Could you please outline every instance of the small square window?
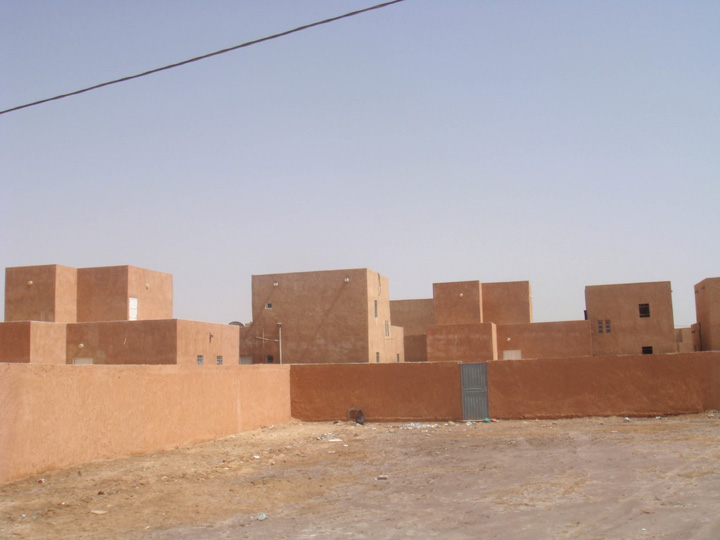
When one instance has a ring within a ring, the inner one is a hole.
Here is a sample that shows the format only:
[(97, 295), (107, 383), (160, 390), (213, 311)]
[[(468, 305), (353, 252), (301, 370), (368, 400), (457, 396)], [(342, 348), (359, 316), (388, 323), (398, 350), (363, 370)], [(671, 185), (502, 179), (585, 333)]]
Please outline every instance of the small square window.
[(204, 363), (204, 356), (202, 355), (197, 355), (197, 365), (203, 365)]
[(266, 303), (265, 308), (268, 309), (272, 309), (272, 303)]
[(643, 346), (642, 349), (642, 354), (644, 355), (649, 354), (653, 354), (653, 347), (651, 346)]
[(390, 325), (389, 321), (385, 321), (385, 335), (386, 337), (390, 337)]
[(274, 363), (274, 359), (273, 355), (267, 355), (266, 358), (266, 363), (271, 364), (269, 363)]
[(221, 356), (217, 356), (216, 359), (216, 365), (222, 365), (223, 363), (223, 357)]
[(642, 318), (649, 318), (650, 316), (650, 309), (649, 304), (639, 304), (639, 317)]
[(380, 361), (380, 353), (378, 352), (376, 352), (376, 363), (379, 363)]
[(603, 320), (599, 320), (597, 321), (598, 333), (602, 334), (604, 329), (603, 322)]
[(605, 333), (611, 333), (611, 320), (605, 320)]
[(400, 362), (400, 355), (399, 353), (395, 356), (397, 356), (397, 362)]

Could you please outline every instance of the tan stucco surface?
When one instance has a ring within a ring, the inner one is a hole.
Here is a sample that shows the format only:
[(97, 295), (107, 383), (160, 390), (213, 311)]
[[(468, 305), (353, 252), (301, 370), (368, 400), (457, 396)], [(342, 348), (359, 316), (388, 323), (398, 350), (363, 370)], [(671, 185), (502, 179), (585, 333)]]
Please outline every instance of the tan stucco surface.
[(368, 421), (422, 420), (456, 419), (462, 416), (462, 406), (460, 390), (460, 369), (457, 363), (420, 364), (369, 364), (317, 365), (293, 365), (291, 371), (292, 416), (297, 419), (307, 421), (338, 420), (347, 419), (348, 409), (360, 407)]
[(518, 324), (529, 323), (533, 322), (532, 311), (532, 300), (530, 284), (528, 281), (517, 281), (513, 282), (504, 282), (482, 283), (482, 300), (483, 322), (492, 322), (498, 324)]
[(693, 413), (720, 408), (720, 353), (691, 353), (683, 354), (617, 356), (508, 361), (488, 363), (489, 397), (490, 414), (497, 418), (544, 418), (625, 415), (649, 416), (671, 414)]
[(504, 350), (520, 350), (523, 359), (534, 358), (554, 358), (592, 355), (592, 343), (590, 325), (588, 321), (565, 321), (557, 322), (497, 325), (497, 335), (498, 359), (502, 359)]
[(695, 291), (698, 339), (701, 349), (706, 351), (713, 350), (720, 350), (720, 278), (708, 278), (695, 285)]
[[(638, 354), (642, 352), (642, 347), (651, 346), (654, 354), (676, 352), (677, 348), (674, 332), (674, 324), (670, 281), (657, 282), (587, 286), (585, 290), (587, 317), (591, 325), (593, 344), (593, 354), (597, 356), (617, 354)], [(639, 314), (639, 304), (648, 304), (650, 308), (650, 317), (642, 318)], [(609, 319), (611, 326), (611, 333), (599, 331), (599, 321), (603, 321), (603, 326)]]
[(452, 361), (473, 362), (481, 362), (498, 359), (496, 327), (493, 323), (480, 323), (478, 324), (459, 324), (432, 326), (428, 328), (427, 341), (427, 361), (432, 362)]
[(30, 474), (93, 460), (161, 450), (199, 442), (262, 426), (287, 422), (290, 418), (288, 366), (87, 366), (20, 364), (0, 364), (0, 410), (4, 411), (0, 429), (0, 483)]
[(475, 324), (483, 322), (482, 303), (482, 290), (480, 281), (433, 283), (433, 306), (436, 325), (465, 324)]

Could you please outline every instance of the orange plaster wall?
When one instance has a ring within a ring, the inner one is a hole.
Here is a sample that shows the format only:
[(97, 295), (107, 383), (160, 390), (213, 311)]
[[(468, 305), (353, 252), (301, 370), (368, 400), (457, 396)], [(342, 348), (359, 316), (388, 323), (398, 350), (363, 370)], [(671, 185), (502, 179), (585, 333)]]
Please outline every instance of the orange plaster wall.
[(72, 363), (74, 358), (92, 358), (94, 364), (175, 364), (177, 360), (177, 320), (160, 320), (158, 321), (121, 321), (68, 324), (67, 329), (66, 358), (68, 363)]
[(369, 421), (441, 420), (462, 418), (462, 410), (459, 363), (416, 364), (395, 364), (292, 365), (290, 374), (292, 417), (305, 421), (346, 420), (349, 408), (360, 407)]
[(30, 322), (30, 363), (63, 364), (66, 362), (66, 324), (60, 323)]
[(57, 265), (32, 266), (5, 268), (5, 322), (29, 320), (56, 322), (74, 322), (76, 314), (76, 298), (75, 287), (77, 276), (76, 269)]
[(720, 278), (708, 278), (695, 285), (695, 292), (696, 312), (699, 332), (698, 337), (700, 348), (705, 351), (716, 350), (720, 350)]
[(532, 298), (530, 285), (528, 281), (482, 283), (482, 303), (483, 321), (499, 324), (520, 324), (532, 322)]
[(163, 450), (221, 437), (247, 429), (289, 421), (288, 366), (272, 366), (270, 371), (260, 371), (267, 366), (258, 366), (256, 371), (247, 370), (250, 366), (96, 366), (0, 364), (0, 410), (4, 411), (0, 429), (0, 483), (48, 470), (93, 460)]
[(239, 372), (240, 420), (240, 431), (251, 430), (270, 425), (286, 423), (291, 419), (290, 392), (290, 365), (247, 365), (238, 368)]
[(128, 278), (129, 266), (115, 266), (113, 267), (81, 268), (77, 272), (78, 279), (77, 284), (77, 322), (85, 322), (116, 321), (128, 320)]
[[(269, 355), (273, 356), (274, 363), (279, 363), (280, 359), (278, 323), (282, 323), (283, 363), (310, 363), (367, 362), (369, 353), (368, 303), (372, 303), (368, 291), (368, 269), (352, 269), (315, 272), (303, 272), (252, 276), (252, 291), (253, 321), (244, 334), (243, 354), (252, 351), (255, 363), (265, 363)], [(266, 307), (268, 303), (272, 305), (270, 309)]]
[(457, 361), (468, 362), (481, 362), (498, 359), (497, 346), (496, 326), (492, 323), (483, 323), (479, 324), (460, 324), (432, 326), (428, 328), (427, 337), (427, 361), (432, 362)]
[(720, 353), (691, 353), (681, 354), (617, 356), (488, 362), (489, 398), (489, 413), (496, 418), (544, 418), (623, 415), (654, 415), (694, 413), (717, 408), (720, 404)]
[(0, 324), (0, 362), (27, 363), (30, 359), (30, 345), (31, 321), (19, 321), (17, 322), (8, 322)]
[(475, 324), (483, 322), (482, 313), (482, 290), (480, 281), (468, 281), (464, 282), (457, 282), (437, 283), (433, 284), (433, 306), (436, 325), (465, 324)]
[[(598, 356), (618, 354), (640, 354), (643, 346), (652, 346), (655, 354), (677, 352), (677, 347), (675, 339), (671, 289), (671, 282), (658, 282), (586, 286), (585, 294), (588, 320), (591, 324), (593, 344), (593, 354)], [(639, 304), (650, 304), (650, 317), (644, 318), (639, 317)], [(607, 321), (611, 322), (611, 332), (599, 333), (599, 321)]]
[(390, 301), (391, 318), (392, 324), (403, 327), (405, 337), (419, 335), (425, 335), (427, 327), (434, 324), (435, 318), (433, 304), (433, 299), (413, 299), (409, 300), (394, 300)]
[(197, 355), (204, 355), (204, 365), (216, 365), (218, 355), (222, 357), (223, 365), (239, 365), (239, 326), (183, 320), (177, 320), (177, 364), (197, 365)]
[(502, 359), (504, 350), (521, 350), (522, 359), (539, 358), (551, 358), (585, 356), (592, 356), (592, 336), (589, 321), (565, 321), (559, 322), (497, 325), (498, 359)]
[(405, 362), (427, 362), (427, 336), (424, 334), (420, 335), (404, 335), (404, 346)]
[(173, 278), (171, 274), (130, 266), (128, 270), (128, 297), (138, 298), (138, 320), (173, 319)]

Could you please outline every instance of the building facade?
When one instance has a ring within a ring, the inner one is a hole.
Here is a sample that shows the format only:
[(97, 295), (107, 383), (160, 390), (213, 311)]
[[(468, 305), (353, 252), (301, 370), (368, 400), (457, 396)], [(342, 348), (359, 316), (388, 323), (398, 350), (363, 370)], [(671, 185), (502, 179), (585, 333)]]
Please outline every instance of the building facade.
[(252, 275), (252, 323), (240, 331), (240, 355), (246, 362), (259, 363), (383, 363), (404, 361), (403, 340), (403, 329), (392, 324), (389, 299), (389, 287), (387, 278), (369, 269), (353, 269), (261, 275)]

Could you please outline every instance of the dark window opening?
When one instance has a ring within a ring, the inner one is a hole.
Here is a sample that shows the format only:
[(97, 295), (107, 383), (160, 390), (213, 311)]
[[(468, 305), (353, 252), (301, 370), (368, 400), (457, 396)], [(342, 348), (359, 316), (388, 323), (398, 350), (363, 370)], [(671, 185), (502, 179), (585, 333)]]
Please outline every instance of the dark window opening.
[(642, 318), (646, 318), (650, 317), (650, 309), (649, 304), (639, 304), (639, 317)]
[(221, 356), (217, 356), (216, 359), (216, 364), (219, 365), (223, 365), (223, 357)]
[(611, 321), (609, 320), (605, 320), (605, 333), (611, 333)]
[(272, 303), (266, 303), (266, 309), (272, 309)]
[(204, 363), (204, 356), (202, 355), (197, 355), (197, 365), (203, 365)]
[(380, 353), (378, 352), (376, 352), (376, 363), (379, 363), (380, 361)]
[(599, 320), (597, 321), (598, 325), (598, 333), (602, 334), (603, 332), (604, 327), (603, 324), (603, 320)]
[(644, 355), (649, 354), (653, 354), (653, 347), (651, 346), (643, 346), (642, 349), (642, 354)]
[(266, 363), (271, 364), (269, 363), (274, 363), (274, 359), (273, 355), (267, 355), (266, 358)]
[(397, 357), (397, 362), (400, 362), (400, 355), (398, 352)]

